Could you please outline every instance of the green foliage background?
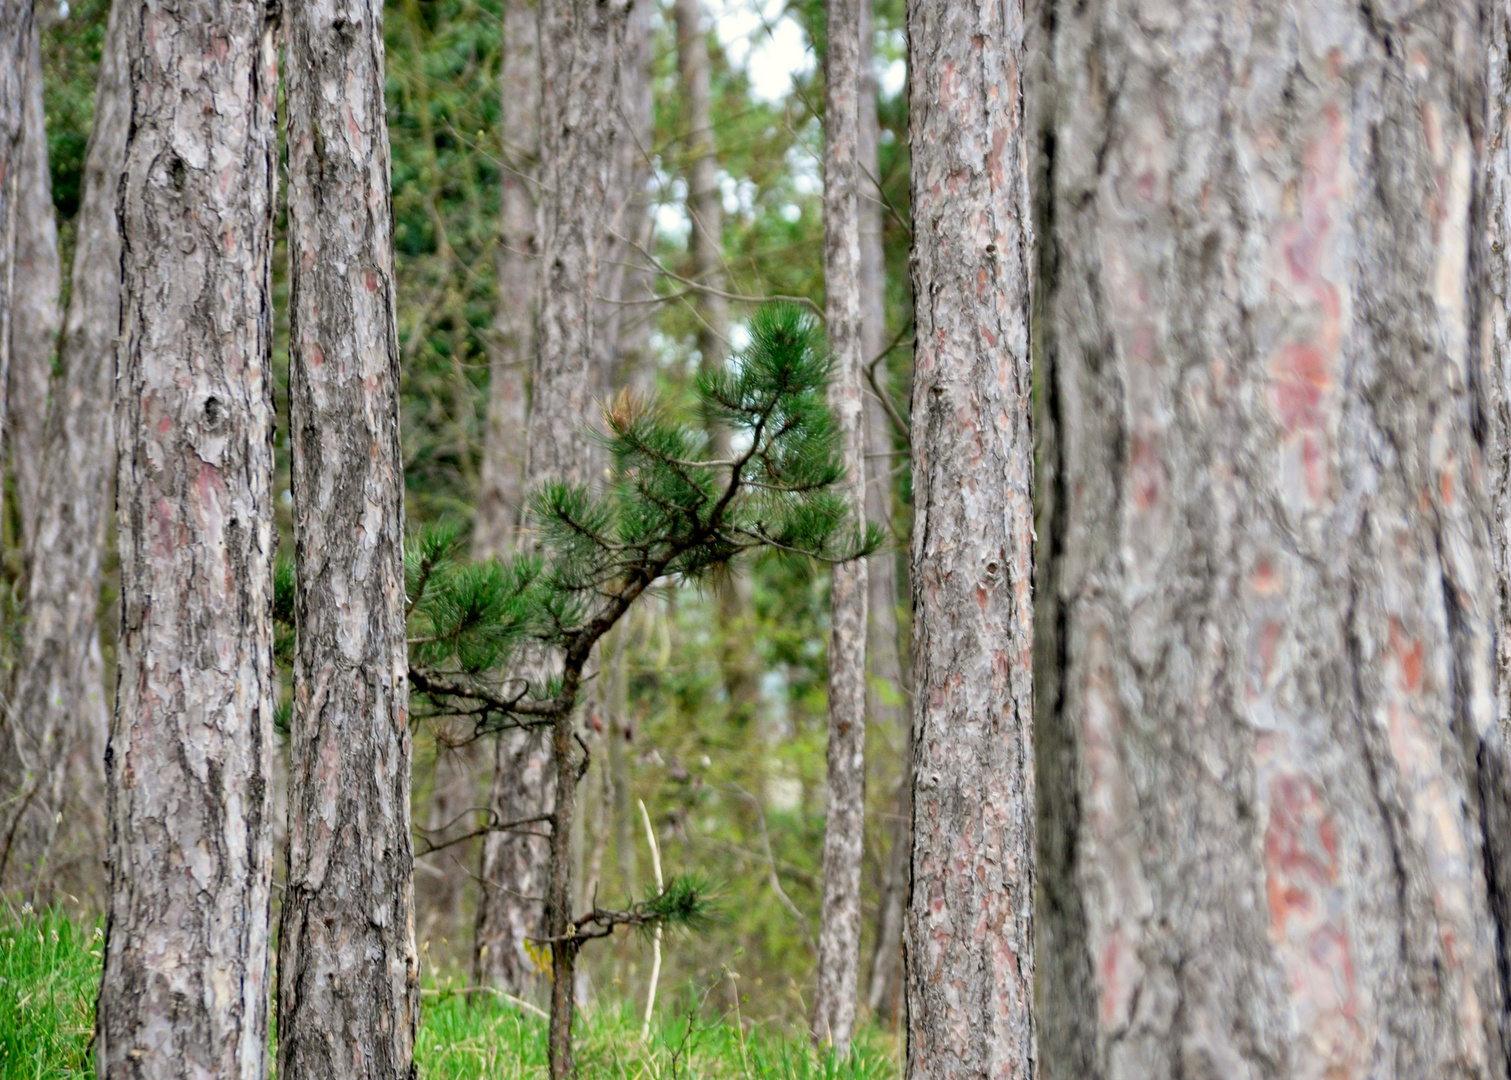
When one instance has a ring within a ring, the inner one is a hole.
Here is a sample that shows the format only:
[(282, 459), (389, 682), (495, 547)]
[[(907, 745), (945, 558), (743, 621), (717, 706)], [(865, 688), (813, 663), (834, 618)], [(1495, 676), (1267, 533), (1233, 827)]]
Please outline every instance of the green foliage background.
[[(634, 794), (649, 807), (668, 869), (693, 869), (720, 883), (723, 918), (705, 933), (668, 938), (662, 986), (694, 986), (723, 1000), (737, 984), (746, 1021), (795, 1028), (805, 1023), (818, 912), (823, 816), (828, 573), (818, 566), (768, 558), (755, 564), (749, 644), (762, 674), (762, 704), (755, 719), (737, 718), (723, 695), (712, 598), (694, 587), (659, 589), (621, 628), (628, 682)], [(388, 93), (398, 268), (407, 513), (413, 527), (447, 520), (466, 530), (475, 505), (487, 391), (487, 344), (496, 300), (492, 269), (498, 206), (500, 0), (390, 0), (387, 10)], [(822, 85), (820, 61), (778, 102), (759, 101), (712, 36), (716, 136), (728, 199), (723, 241), (732, 291), (754, 299), (779, 293), (823, 300), (820, 173)], [(72, 0), (67, 10), (42, 3), (49, 148), (67, 268), (108, 0)], [(476, 871), (477, 852), (460, 846), (428, 860), (417, 875), (420, 944), (433, 978), (464, 978), (471, 935), (471, 886), (457, 906), (437, 902), (436, 875)], [(887, 197), (888, 336), (908, 323), (906, 101), (903, 94), (881, 100), (881, 183)], [(653, 192), (658, 207), (679, 207), (688, 143), (676, 72), (675, 42), (668, 13), (658, 18), (654, 51), (655, 130)], [(868, 965), (877, 888), (886, 856), (902, 733), (871, 726), (868, 749), (870, 765), (864, 964)], [(652, 341), (661, 393), (687, 400), (695, 373), (695, 316), (684, 296), (655, 307)], [(642, 999), (650, 957), (647, 942), (628, 934), (583, 956), (591, 996), (606, 1002)], [(278, 512), (287, 543), (286, 255), (277, 253)], [(902, 57), (902, 0), (877, 0), (875, 40), (879, 66)], [(417, 731), (415, 821), (425, 823), (438, 747), (430, 732)], [(910, 489), (901, 456), (894, 461), (893, 556), (903, 569)], [(669, 270), (687, 276), (685, 236), (658, 228), (654, 253)], [(611, 830), (600, 899), (611, 905), (625, 892)], [(821, 0), (796, 0), (788, 10), (822, 43)], [(896, 398), (905, 404), (911, 355), (902, 347), (887, 359)], [(632, 830), (641, 886), (650, 878), (649, 857), (638, 820)], [(584, 816), (593, 821), (596, 785), (589, 776)], [(662, 277), (657, 291), (671, 298), (682, 286)], [(108, 651), (117, 616), (101, 620)], [(878, 688), (894, 701), (901, 688)]]

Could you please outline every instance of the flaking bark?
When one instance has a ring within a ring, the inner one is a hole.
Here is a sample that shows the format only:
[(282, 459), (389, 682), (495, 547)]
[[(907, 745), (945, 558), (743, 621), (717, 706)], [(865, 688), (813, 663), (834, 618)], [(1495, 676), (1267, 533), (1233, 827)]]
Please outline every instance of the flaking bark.
[(322, 0), (293, 0), (286, 8), (290, 275), (290, 415), (297, 630), (290, 746), (288, 871), (279, 936), (279, 1076), (294, 1080), (354, 1077), (409, 1080), (419, 1019), (419, 968), (414, 932), (403, 495), (389, 149), (384, 98), (383, 10), (379, 0), (358, 0), (338, 6)]
[(34, 0), (0, 0), (0, 440), (4, 437), (7, 416), (6, 401), (11, 355), (13, 291), (16, 274), (15, 255), (19, 205), (24, 177), (22, 140), (25, 126), (28, 77), (31, 69), (28, 59), (34, 32)]
[(272, 516), (271, 257), (277, 77), (273, 37), (276, 9), (267, 3), (166, 8), (151, 0), (129, 0), (121, 10), (131, 83), (129, 134), (118, 203), (122, 230), (122, 315), (116, 395), (118, 539), (122, 586), (116, 705), (107, 751), (108, 897), (104, 969), (97, 1011), (96, 1048), (104, 1078), (261, 1077), (265, 1076), (272, 841), (270, 793), (274, 674), (271, 650)]
[(1493, 866), (1505, 829), (1496, 723), (1494, 554), (1486, 473), (1505, 452), (1483, 423), (1479, 186), (1487, 8), (1452, 0), (1399, 8), (1350, 2), (1145, 4), (1134, 19), (1122, 4), (1055, 2), (1050, 40), (1055, 102), (1045, 129), (1044, 390), (1048, 492), (1040, 618), (1056, 673), (1040, 684), (1038, 720), (1045, 735), (1041, 1002), (1046, 1077), (1506, 1077), (1504, 965)]
[[(832, 569), (827, 728), (827, 810), (822, 864), (823, 886), (812, 1033), (815, 1042), (831, 1044), (838, 1056), (846, 1056), (853, 1031), (857, 996), (861, 924), (860, 883), (864, 839), (867, 597), (868, 566), (865, 559), (836, 564)], [(835, 490), (846, 499), (856, 521), (863, 520), (866, 508), (866, 434), (861, 387), (863, 362), (860, 293), (860, 228), (857, 153), (863, 0), (827, 0), (827, 26), (824, 176), (826, 330), (834, 366), (828, 401), (840, 432), (840, 452), (846, 475)]]
[(1021, 0), (964, 5), (951, 0), (910, 0), (908, 8), (914, 283), (916, 332), (912, 433), (915, 520), (912, 545), (913, 649), (913, 847), (906, 933), (908, 1024), (907, 1075), (911, 1080), (1035, 1077), (1033, 896), (1035, 779), (1032, 704), (1032, 450), (1030, 423), (1028, 207), (1021, 73), (1025, 55)]

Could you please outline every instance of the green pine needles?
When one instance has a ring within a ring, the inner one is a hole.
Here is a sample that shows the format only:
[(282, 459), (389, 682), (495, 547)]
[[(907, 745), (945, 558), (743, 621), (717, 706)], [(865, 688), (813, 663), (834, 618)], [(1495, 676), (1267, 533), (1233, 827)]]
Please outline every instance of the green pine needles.
[[(708, 918), (708, 884), (695, 877), (673, 877), (657, 895), (617, 911), (597, 908), (579, 917), (566, 909), (571, 861), (565, 855), (576, 781), (586, 772), (586, 746), (571, 725), (585, 670), (595, 645), (648, 589), (659, 582), (696, 580), (744, 553), (762, 551), (833, 562), (862, 557), (880, 546), (880, 530), (852, 520), (846, 502), (832, 490), (843, 474), (836, 428), (825, 398), (832, 365), (811, 317), (792, 305), (761, 308), (752, 321), (750, 344), (726, 371), (698, 378), (698, 414), (727, 429), (733, 449), (727, 459), (710, 458), (708, 434), (663, 405), (622, 395), (605, 407), (602, 442), (612, 477), (600, 490), (552, 482), (534, 495), (518, 552), (505, 560), (479, 564), (459, 560), (457, 528), (429, 528), (413, 538), (406, 553), (411, 688), (428, 700), (434, 716), (470, 720), (478, 737), (513, 728), (548, 728), (558, 774), (555, 808), (546, 818), (552, 835), (551, 887), (546, 923), (553, 964), (552, 1075), (570, 1072), (571, 968), (582, 942), (612, 933), (615, 927), (697, 926)], [(537, 817), (527, 822), (489, 821), (468, 836), (541, 824)], [(274, 593), (292, 595), (292, 576), (280, 569)], [(293, 606), (275, 599), (276, 612), (286, 621)], [(287, 652), (291, 633), (284, 632), (278, 643)]]

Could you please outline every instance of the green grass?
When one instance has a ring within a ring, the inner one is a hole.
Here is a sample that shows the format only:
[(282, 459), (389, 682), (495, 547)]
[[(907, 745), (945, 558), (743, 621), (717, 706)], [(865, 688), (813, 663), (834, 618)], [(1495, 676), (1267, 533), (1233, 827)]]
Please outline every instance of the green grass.
[(0, 911), (0, 1077), (4, 1080), (48, 1080), (95, 1075), (90, 1046), (102, 941), (94, 929), (81, 930), (59, 912), (20, 915)]
[[(640, 1041), (638, 1013), (631, 1007), (600, 1007), (578, 1017), (576, 1048), (580, 1076), (592, 1080), (897, 1080), (901, 1069), (880, 1035), (863, 1030), (850, 1057), (843, 1063), (812, 1053), (805, 1039), (740, 1026), (709, 1013), (707, 998), (689, 993), (665, 1008), (646, 1042)], [(0, 909), (0, 1080), (56, 1080), (94, 1075), (90, 1044), (102, 942), (96, 929), (80, 930), (59, 912), (18, 914)], [(432, 988), (425, 993), (417, 1053), (420, 1075), (428, 1080), (537, 1080), (546, 1076), (545, 1022), (505, 1002), (475, 995), (474, 1002)]]

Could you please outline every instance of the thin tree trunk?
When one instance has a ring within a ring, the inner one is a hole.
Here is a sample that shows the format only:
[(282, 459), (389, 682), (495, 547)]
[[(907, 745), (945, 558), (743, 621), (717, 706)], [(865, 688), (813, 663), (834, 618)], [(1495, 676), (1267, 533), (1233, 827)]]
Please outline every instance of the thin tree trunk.
[(539, 284), (538, 218), (540, 73), (538, 44), (539, 16), (531, 0), (505, 0), (500, 84), (502, 113), (501, 223), (495, 258), (497, 296), (490, 353), (489, 395), (477, 511), (472, 540), (473, 558), (488, 559), (510, 551), (521, 522), (524, 494), (525, 435), (528, 417), (527, 375), (533, 348)]
[(289, 119), (290, 403), (297, 632), (290, 751), (288, 872), (279, 937), (279, 1077), (410, 1078), (419, 1017), (419, 965), (414, 939), (411, 771), (404, 585), (404, 512), (389, 146), (385, 119), (383, 9), (377, 0), (336, 8), (295, 0), (288, 6), (286, 91)]
[(1055, 4), (1051, 26), (1057, 100), (1046, 133), (1044, 414), (1053, 431), (1043, 458), (1050, 485), (1039, 625), (1055, 629), (1037, 715), (1045, 737), (1043, 1048), (1046, 1076), (1507, 1076), (1504, 935), (1493, 893), (1500, 851), (1494, 653), (1498, 632), (1484, 460), (1504, 457), (1505, 443), (1484, 445), (1478, 368), (1482, 286), (1478, 187), (1485, 58), (1480, 5), (1464, 0), (1422, 4), (1403, 22), (1373, 4), (1149, 4), (1135, 25), (1115, 3)]
[[(16, 412), (5, 432), (5, 449), (16, 484), (16, 498), (24, 563), (30, 559), (36, 520), (48, 380), (59, 321), (59, 260), (48, 165), (38, 30), (34, 23), (28, 38), (21, 138), (16, 153), (15, 216), (8, 399)], [(12, 694), (0, 723), (0, 892), (22, 891), (30, 897), (46, 868), (61, 804), (67, 743), (56, 730), (57, 716), (18, 709)]]
[[(866, 658), (868, 562), (857, 559), (832, 567), (827, 740), (828, 792), (822, 869), (823, 888), (812, 1033), (815, 1042), (831, 1044), (837, 1056), (847, 1056), (854, 1026), (858, 988), (861, 918), (860, 890), (864, 833), (865, 785)], [(866, 439), (862, 391), (863, 347), (860, 296), (860, 229), (857, 154), (863, 0), (827, 0), (827, 25), (824, 180), (826, 324), (834, 368), (828, 399), (840, 432), (840, 453), (846, 476), (837, 488), (857, 520), (864, 518), (867, 503), (865, 463)]]
[[(555, 0), (542, 4), (540, 30), (542, 86), (541, 126), (544, 200), (541, 305), (529, 424), (527, 478), (529, 490), (550, 479), (576, 484), (590, 484), (591, 442), (585, 429), (594, 381), (592, 371), (600, 262), (612, 208), (608, 206), (622, 125), (625, 47), (632, 0)], [(549, 866), (544, 914), (544, 936), (550, 943), (553, 976), (549, 1044), (550, 1069), (553, 1080), (572, 1075), (571, 1029), (576, 945), (567, 935), (573, 917), (570, 846), (577, 771), (572, 716), (562, 716), (550, 730), (551, 771), (554, 775)]]
[(912, 542), (914, 834), (906, 934), (908, 1017), (907, 1076), (920, 1079), (1035, 1076), (1033, 897), (1035, 776), (1031, 683), (1032, 464), (1028, 330), (1029, 276), (1022, 82), (1024, 23), (1020, 0), (968, 6), (945, 0), (909, 0), (908, 19), (916, 349), (912, 414), (915, 522)]
[[(696, 343), (703, 372), (721, 371), (729, 351), (730, 321), (722, 237), (723, 211), (712, 103), (711, 65), (702, 17), (702, 0), (675, 0), (673, 11), (677, 35), (678, 63), (687, 130), (685, 178), (687, 183), (686, 209), (692, 225), (689, 238), (692, 278), (706, 287), (698, 292), (695, 308), (698, 318)], [(748, 631), (750, 596), (749, 582), (735, 567), (717, 571), (712, 584), (719, 623), (721, 671), (732, 714), (742, 720), (749, 720), (757, 702), (759, 675)], [(727, 458), (729, 434), (714, 416), (705, 417), (713, 458)]]
[(630, 749), (634, 735), (633, 722), (629, 714), (628, 677), (628, 650), (631, 621), (628, 615), (613, 632), (607, 744), (608, 765), (613, 796), (614, 841), (622, 891), (627, 896), (638, 897), (637, 850), (633, 785), (631, 772)]
[(25, 179), (23, 139), (26, 124), (27, 88), (31, 66), (28, 61), (34, 34), (34, 0), (0, 0), (0, 442), (4, 438), (7, 418), (6, 398), (11, 360), (14, 281), (16, 277), (15, 260), (21, 186)]
[(60, 306), (61, 271), (45, 127), (39, 31), (34, 22), (31, 36), (23, 134), (20, 149), (15, 240), (15, 268), (8, 396), (11, 421), (5, 435), (15, 492), (22, 546), (29, 569), (43, 493), (42, 473), (52, 361), (62, 317)]
[[(911, 749), (908, 714), (901, 704), (905, 691), (901, 638), (897, 615), (901, 588), (897, 552), (890, 545), (868, 561), (867, 706), (869, 721), (878, 729), (899, 740), (902, 766), (896, 785), (896, 816), (891, 824), (877, 910), (875, 939), (866, 1000), (871, 1013), (892, 1021), (898, 1017), (902, 982), (902, 933), (910, 849)], [(887, 327), (887, 270), (884, 243), (884, 206), (877, 185), (880, 176), (877, 86), (872, 64), (872, 25), (870, 3), (863, 0), (857, 143), (862, 361), (870, 366), (890, 343)], [(889, 539), (898, 544), (893, 507), (893, 470), (901, 459), (895, 453), (895, 434), (887, 412), (869, 386), (864, 391), (867, 447), (866, 500), (868, 519), (888, 526)], [(892, 393), (886, 361), (875, 366), (876, 381), (883, 393)]]
[[(115, 371), (114, 347), (119, 323), (121, 246), (115, 203), (124, 160), (130, 108), (121, 10), (113, 3), (107, 24), (98, 79), (93, 129), (86, 158), (82, 203), (75, 221), (76, 237), (69, 308), (59, 349), (60, 362), (40, 454), (41, 499), (30, 555), (26, 611), (9, 710), (20, 736), (23, 722), (38, 748), (52, 748), (29, 766), (40, 780), (32, 813), (42, 834), (41, 858), (18, 855), (22, 862), (34, 862), (33, 893), (45, 888), (81, 890), (100, 881), (103, 852), (103, 755), (108, 722), (97, 613), (113, 447), (110, 407)], [(78, 863), (76, 868), (45, 857), (50, 847)]]
[(108, 915), (96, 1035), (102, 1077), (262, 1077), (266, 1072), (274, 675), (271, 651), (272, 562), (276, 545), (272, 511), (271, 252), (275, 167), (275, 9), (265, 3), (167, 8), (131, 1), (121, 11), (131, 77), (131, 117), (119, 205), (123, 245), (122, 325), (116, 398), (118, 538), (122, 587), (116, 706), (108, 747)]

